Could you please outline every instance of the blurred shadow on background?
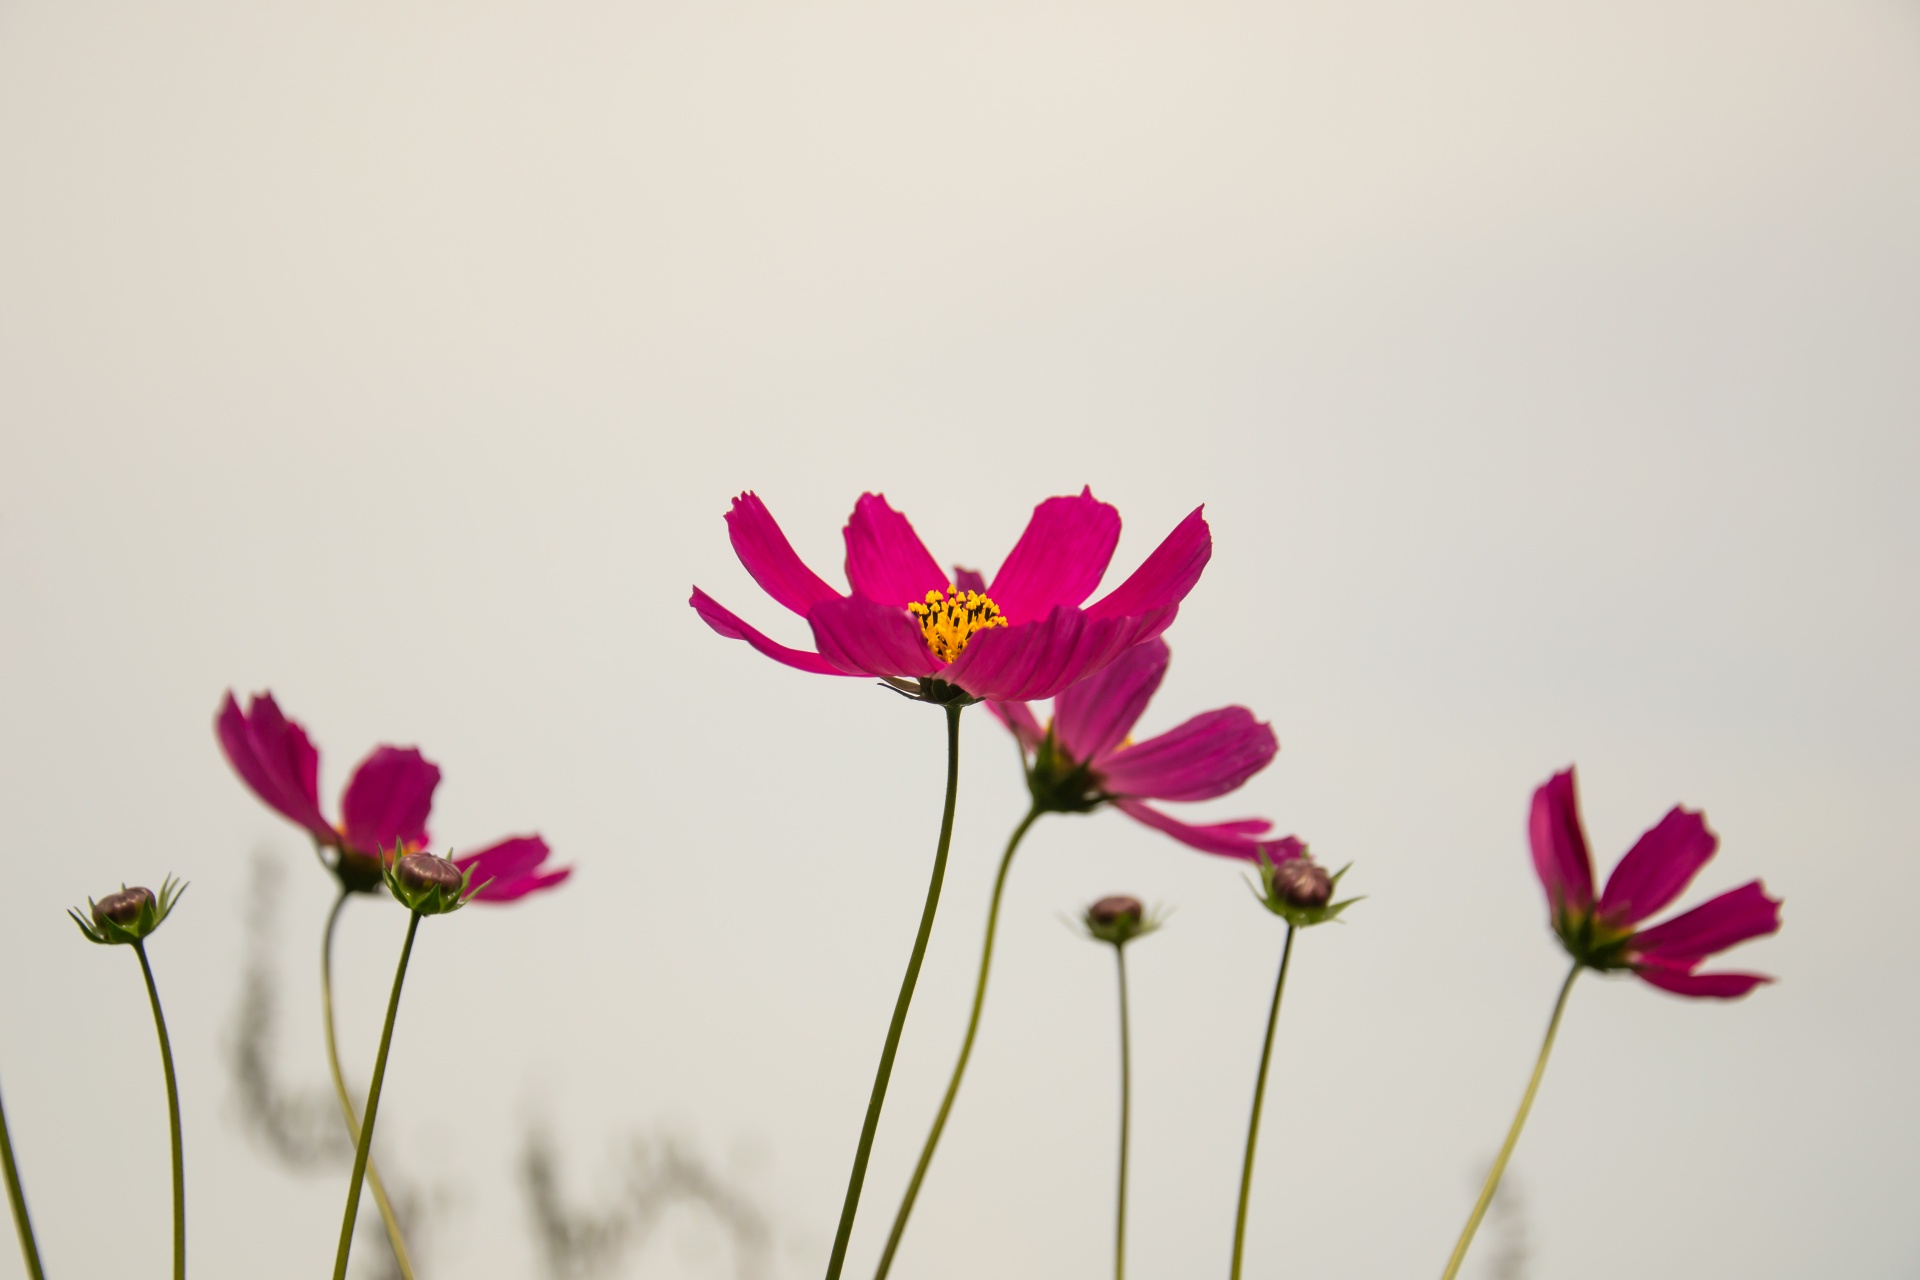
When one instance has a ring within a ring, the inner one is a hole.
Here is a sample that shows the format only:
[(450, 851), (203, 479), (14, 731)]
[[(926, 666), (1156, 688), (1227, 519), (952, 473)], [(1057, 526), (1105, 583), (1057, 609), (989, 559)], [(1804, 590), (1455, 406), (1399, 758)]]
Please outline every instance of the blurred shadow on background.
[[(768, 1274), (773, 1236), (766, 1215), (753, 1201), (668, 1137), (633, 1136), (605, 1186), (590, 1193), (588, 1209), (569, 1204), (562, 1182), (563, 1153), (547, 1128), (532, 1126), (524, 1139), (520, 1171), (536, 1252), (552, 1280), (586, 1280), (615, 1275), (626, 1258), (642, 1249), (672, 1212), (686, 1209), (710, 1219), (728, 1244), (733, 1274), (741, 1280), (760, 1280)], [(289, 1172), (335, 1176), (351, 1167), (353, 1153), (332, 1090), (324, 1083), (292, 1085), (279, 1076), (277, 1036), (280, 977), (273, 948), (285, 871), (277, 858), (256, 852), (244, 911), (246, 938), (240, 988), (225, 1055), (241, 1126), (268, 1156)], [(383, 1146), (377, 1160), (418, 1271), (427, 1256), (433, 1207), (446, 1203), (396, 1168), (391, 1151)], [(361, 1274), (381, 1280), (399, 1280), (400, 1274), (377, 1214), (368, 1209), (359, 1217)]]

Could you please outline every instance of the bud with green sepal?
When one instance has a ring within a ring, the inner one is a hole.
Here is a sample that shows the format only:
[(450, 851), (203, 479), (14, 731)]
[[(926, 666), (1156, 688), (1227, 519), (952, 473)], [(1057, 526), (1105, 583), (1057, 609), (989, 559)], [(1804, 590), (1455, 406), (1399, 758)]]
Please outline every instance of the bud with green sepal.
[(169, 876), (164, 880), (158, 896), (145, 887), (125, 887), (96, 901), (89, 899), (87, 916), (75, 909), (67, 912), (89, 941), (102, 945), (128, 945), (140, 943), (164, 921), (187, 886)]
[(1138, 899), (1129, 896), (1117, 895), (1102, 898), (1089, 906), (1082, 915), (1081, 922), (1088, 936), (1097, 941), (1122, 946), (1134, 939), (1157, 930), (1164, 921), (1164, 913), (1149, 912)]
[(1262, 851), (1259, 857), (1260, 884), (1254, 889), (1263, 906), (1292, 925), (1303, 928), (1334, 920), (1349, 906), (1362, 899), (1356, 897), (1333, 902), (1339, 883), (1351, 864), (1331, 874), (1304, 850), (1297, 856), (1274, 864)]
[(395, 859), (383, 872), (389, 890), (397, 900), (420, 916), (446, 914), (460, 909), (491, 880), (477, 886), (471, 885), (472, 870), (461, 871), (451, 860), (427, 853), (412, 853)]

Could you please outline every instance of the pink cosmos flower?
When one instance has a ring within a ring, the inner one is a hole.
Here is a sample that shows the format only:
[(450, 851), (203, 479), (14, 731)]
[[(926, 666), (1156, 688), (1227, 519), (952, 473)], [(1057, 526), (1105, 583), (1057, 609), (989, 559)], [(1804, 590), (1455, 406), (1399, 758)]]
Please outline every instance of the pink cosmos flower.
[(1166, 815), (1146, 801), (1200, 801), (1231, 793), (1271, 762), (1279, 749), (1273, 730), (1244, 707), (1233, 706), (1202, 713), (1161, 734), (1136, 744), (1127, 737), (1164, 677), (1171, 655), (1163, 640), (1154, 639), (1131, 648), (1100, 671), (1056, 696), (1051, 721), (1044, 728), (1023, 700), (988, 704), (995, 715), (1015, 734), (1029, 760), (1029, 784), (1038, 808), (1083, 813), (1108, 802), (1138, 821), (1205, 852), (1252, 861), (1263, 856), (1273, 864), (1299, 857), (1306, 846), (1293, 836), (1270, 837), (1271, 822), (1251, 819), (1195, 826)]
[(1049, 698), (1167, 628), (1211, 555), (1210, 532), (1199, 508), (1182, 521), (1126, 581), (1093, 604), (1081, 607), (1105, 575), (1120, 533), (1119, 513), (1084, 489), (1080, 495), (1044, 500), (989, 585), (975, 572), (944, 573), (903, 516), (877, 494), (862, 494), (844, 530), (849, 593), (843, 594), (803, 564), (761, 500), (749, 491), (734, 499), (726, 518), (734, 550), (755, 581), (777, 602), (808, 621), (817, 650), (791, 648), (770, 639), (695, 587), (689, 603), (712, 629), (786, 665), (817, 674), (878, 677), (922, 699), (940, 702)]
[[(427, 823), (441, 771), (416, 749), (379, 745), (356, 767), (341, 798), (341, 820), (330, 824), (321, 812), (318, 791), (318, 755), (301, 724), (285, 716), (269, 692), (253, 696), (244, 714), (230, 690), (216, 718), (216, 732), (225, 756), (238, 775), (264, 803), (309, 832), (318, 847), (336, 854), (331, 867), (349, 889), (369, 890), (378, 885), (381, 860), (424, 849), (429, 841)], [(485, 901), (509, 901), (565, 881), (572, 868), (540, 869), (551, 851), (538, 835), (511, 837), (454, 860), (463, 869), (475, 866), (474, 882), (495, 881), (476, 896)]]
[(1599, 970), (1629, 969), (1652, 986), (1687, 997), (1736, 998), (1773, 979), (1759, 974), (1695, 971), (1706, 959), (1741, 942), (1778, 931), (1780, 900), (1768, 897), (1758, 879), (1648, 929), (1637, 926), (1673, 902), (1716, 851), (1718, 840), (1699, 813), (1676, 806), (1638, 840), (1614, 869), (1597, 903), (1594, 899), (1592, 864), (1578, 806), (1573, 768), (1567, 768), (1538, 788), (1533, 797), (1529, 830), (1535, 869), (1546, 891), (1554, 929), (1576, 962)]

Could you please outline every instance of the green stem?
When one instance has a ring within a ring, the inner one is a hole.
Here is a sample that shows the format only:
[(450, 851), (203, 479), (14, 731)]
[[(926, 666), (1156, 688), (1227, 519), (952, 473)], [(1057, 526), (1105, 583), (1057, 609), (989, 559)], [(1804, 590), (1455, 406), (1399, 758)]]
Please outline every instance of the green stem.
[(173, 1273), (176, 1280), (184, 1280), (186, 1273), (186, 1223), (182, 1129), (175, 1071), (169, 1038), (156, 985), (143, 941), (134, 943), (149, 995), (157, 1030), (166, 1085), (170, 1119), (174, 1241), (173, 1248)]
[(871, 1150), (899, 1042), (935, 917), (949, 851), (957, 797), (959, 757), (959, 732), (961, 705), (946, 706), (948, 764), (944, 808), (934, 865), (916, 941), (901, 986), (873, 1086), (826, 1275), (828, 1280), (840, 1280)]
[(416, 911), (411, 913), (408, 929), (398, 965), (367, 1099), (364, 1121), (360, 1131), (338, 1246), (333, 1280), (345, 1280), (363, 1178), (368, 1166), (371, 1144), (391, 1041), (407, 967), (421, 915)]
[(31, 1280), (44, 1280), (44, 1273), (40, 1260), (19, 1176), (3, 1106), (0, 1106), (0, 1159), (4, 1164), (4, 1173), (8, 1195), (23, 1255)]
[(1272, 998), (1264, 1045), (1256, 1081), (1239, 1195), (1231, 1267), (1231, 1280), (1238, 1280), (1241, 1275), (1250, 1191), (1258, 1135), (1260, 1127), (1264, 1093), (1268, 1077), (1274, 1039), (1295, 933), (1295, 926), (1289, 922), (1277, 978)]
[[(357, 1145), (360, 1137), (359, 1118), (344, 1078), (337, 1046), (331, 970), (333, 944), (337, 923), (350, 893), (343, 887), (328, 915), (323, 936), (321, 983), (326, 1053), (337, 1098), (350, 1140)], [(415, 1280), (408, 1249), (376, 1164), (369, 1152), (366, 1180), (380, 1214), (402, 1280)]]
[(1031, 808), (1012, 833), (1001, 860), (991, 896), (986, 932), (969, 1020), (961, 1048), (946, 1091), (898, 1210), (877, 1268), (875, 1280), (885, 1280), (902, 1239), (911, 1213), (960, 1088), (975, 1040), (986, 993), (1002, 898), (1013, 857), (1027, 831), (1044, 811), (1037, 806)]
[(1491, 1202), (1526, 1121), (1543, 1076), (1572, 987), (1581, 967), (1577, 962), (1571, 969), (1560, 991), (1530, 1080), (1509, 1131), (1443, 1274), (1443, 1280), (1453, 1280), (1461, 1268), (1476, 1232)]
[(1118, 972), (1120, 1012), (1120, 1060), (1121, 1064), (1119, 1165), (1116, 1225), (1115, 1280), (1124, 1280), (1124, 1263), (1127, 1211), (1128, 1165), (1130, 1121), (1130, 1045), (1127, 978), (1124, 960), (1124, 943), (1114, 947)]

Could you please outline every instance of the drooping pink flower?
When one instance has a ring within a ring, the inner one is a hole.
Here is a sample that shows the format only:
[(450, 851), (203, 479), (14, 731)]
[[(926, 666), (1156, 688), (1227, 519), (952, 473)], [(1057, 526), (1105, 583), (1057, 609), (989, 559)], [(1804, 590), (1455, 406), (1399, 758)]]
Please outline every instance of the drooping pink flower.
[(1276, 864), (1299, 856), (1306, 846), (1293, 836), (1272, 837), (1270, 821), (1249, 819), (1202, 825), (1184, 823), (1146, 802), (1196, 802), (1231, 793), (1271, 762), (1279, 749), (1273, 730), (1244, 707), (1234, 706), (1203, 713), (1157, 736), (1135, 743), (1128, 736), (1164, 677), (1171, 656), (1165, 642), (1156, 638), (1131, 648), (1099, 672), (1065, 689), (1055, 698), (1050, 722), (1044, 727), (1024, 700), (988, 704), (995, 715), (1016, 735), (1028, 760), (1029, 784), (1038, 807), (1054, 811), (1085, 812), (1109, 803), (1142, 823), (1205, 852), (1252, 861), (1262, 857)]
[(1627, 969), (1655, 987), (1687, 997), (1736, 998), (1773, 979), (1760, 974), (1696, 971), (1705, 960), (1734, 945), (1779, 930), (1781, 901), (1767, 896), (1760, 881), (1754, 880), (1649, 929), (1638, 926), (1677, 899), (1717, 849), (1718, 838), (1706, 825), (1702, 814), (1676, 806), (1636, 842), (1615, 868), (1597, 902), (1594, 897), (1592, 863), (1578, 805), (1574, 771), (1570, 766), (1535, 790), (1528, 827), (1535, 868), (1547, 894), (1553, 927), (1571, 956), (1582, 965), (1603, 970)]
[(943, 571), (902, 515), (877, 494), (862, 494), (844, 530), (849, 593), (841, 593), (803, 564), (761, 500), (750, 491), (734, 499), (726, 518), (734, 550), (752, 577), (778, 603), (807, 620), (817, 649), (792, 648), (775, 642), (695, 587), (689, 603), (712, 629), (786, 665), (817, 674), (878, 677), (928, 700), (981, 699), (1032, 699), (1052, 696), (1167, 628), (1211, 555), (1210, 532), (1199, 508), (1182, 521), (1130, 577), (1098, 601), (1082, 607), (1107, 571), (1121, 530), (1118, 512), (1083, 489), (1081, 495), (1044, 500), (989, 585), (975, 573)]
[[(425, 849), (429, 842), (427, 823), (442, 771), (415, 748), (379, 745), (356, 767), (340, 800), (341, 821), (329, 824), (321, 810), (318, 787), (319, 756), (300, 723), (285, 716), (269, 692), (253, 695), (244, 714), (230, 690), (216, 717), (216, 733), (225, 756), (238, 775), (264, 803), (309, 832), (318, 846), (335, 854), (331, 867), (349, 889), (369, 891), (379, 884), (379, 867), (399, 856)], [(550, 851), (540, 836), (513, 837), (455, 860), (462, 867), (477, 863), (475, 882), (491, 877), (496, 881), (480, 898), (505, 902), (564, 880), (572, 869), (538, 870)]]

